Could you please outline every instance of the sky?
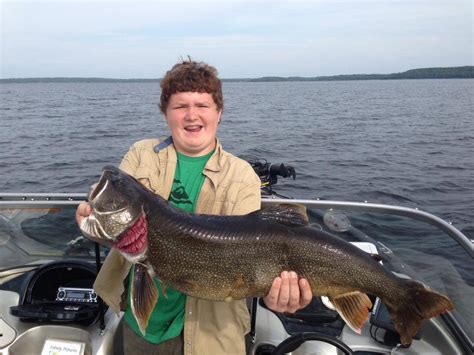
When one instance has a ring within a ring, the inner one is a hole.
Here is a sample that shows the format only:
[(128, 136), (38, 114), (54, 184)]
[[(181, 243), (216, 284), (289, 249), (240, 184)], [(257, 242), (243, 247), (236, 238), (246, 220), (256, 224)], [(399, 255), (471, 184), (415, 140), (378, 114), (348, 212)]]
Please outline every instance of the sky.
[(160, 78), (177, 61), (188, 56), (216, 66), (222, 78), (244, 78), (268, 76), (317, 76), (368, 73), (394, 73), (416, 68), (473, 65), (473, 0), (370, 0), (366, 1), (348, 0), (220, 0), (168, 0), (132, 1), (102, 0), (98, 1), (80, 0), (45, 1), (0, 0), (0, 78), (53, 77), (156, 78)]

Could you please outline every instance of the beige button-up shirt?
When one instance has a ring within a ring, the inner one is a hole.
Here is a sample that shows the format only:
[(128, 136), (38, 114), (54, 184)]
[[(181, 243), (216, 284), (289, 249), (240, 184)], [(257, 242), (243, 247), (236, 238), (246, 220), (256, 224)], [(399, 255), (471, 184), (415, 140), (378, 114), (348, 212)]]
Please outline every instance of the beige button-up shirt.
[[(244, 300), (225, 302), (216, 302), (198, 299), (188, 296), (185, 308), (184, 341), (184, 355), (217, 354), (245, 354), (244, 335), (250, 330), (249, 314)], [(218, 141), (216, 149), (204, 168), (205, 179), (196, 204), (196, 213), (220, 215), (243, 215), (260, 209), (260, 180), (248, 163), (223, 150)], [(119, 168), (132, 175), (153, 192), (167, 199), (170, 195), (177, 162), (176, 152), (172, 144), (155, 153), (154, 147), (159, 143), (159, 139), (147, 139), (135, 143), (124, 157)], [(100, 271), (94, 284), (94, 289), (115, 312), (119, 313), (121, 300), (125, 290), (124, 281), (129, 274), (130, 264), (120, 253), (112, 249)]]

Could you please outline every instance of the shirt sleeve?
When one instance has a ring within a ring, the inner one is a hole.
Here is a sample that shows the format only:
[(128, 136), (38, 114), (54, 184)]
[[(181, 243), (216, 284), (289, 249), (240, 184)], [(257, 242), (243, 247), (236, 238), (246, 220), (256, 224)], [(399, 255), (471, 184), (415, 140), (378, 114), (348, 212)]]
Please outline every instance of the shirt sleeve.
[(132, 145), (129, 149), (128, 151), (123, 158), (119, 166), (120, 169), (128, 174), (133, 176), (139, 165), (139, 153), (136, 146)]

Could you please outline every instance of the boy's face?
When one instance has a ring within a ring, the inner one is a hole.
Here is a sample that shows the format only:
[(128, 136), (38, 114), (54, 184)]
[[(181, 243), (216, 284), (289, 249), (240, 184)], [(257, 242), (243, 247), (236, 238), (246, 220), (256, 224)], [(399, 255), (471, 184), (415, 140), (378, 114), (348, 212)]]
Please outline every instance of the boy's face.
[(218, 110), (211, 94), (207, 93), (191, 92), (181, 92), (171, 95), (165, 115), (173, 140), (174, 145), (179, 152), (188, 156), (201, 156), (210, 152), (215, 148), (217, 127), (221, 116), (222, 110)]

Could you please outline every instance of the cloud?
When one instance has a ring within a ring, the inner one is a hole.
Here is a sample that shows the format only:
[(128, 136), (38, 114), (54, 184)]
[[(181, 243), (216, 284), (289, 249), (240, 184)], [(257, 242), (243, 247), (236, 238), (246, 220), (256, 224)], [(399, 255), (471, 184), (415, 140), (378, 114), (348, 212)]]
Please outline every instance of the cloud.
[(299, 76), (326, 75), (356, 72), (392, 72), (431, 65), (443, 66), (472, 64), (472, 5), (470, 0), (438, 1), (271, 1), (113, 1), (19, 1), (3, 0), (1, 4), (1, 77), (58, 76), (152, 77), (158, 77), (181, 56), (190, 55), (217, 65), (223, 77), (243, 77), (268, 75)]

